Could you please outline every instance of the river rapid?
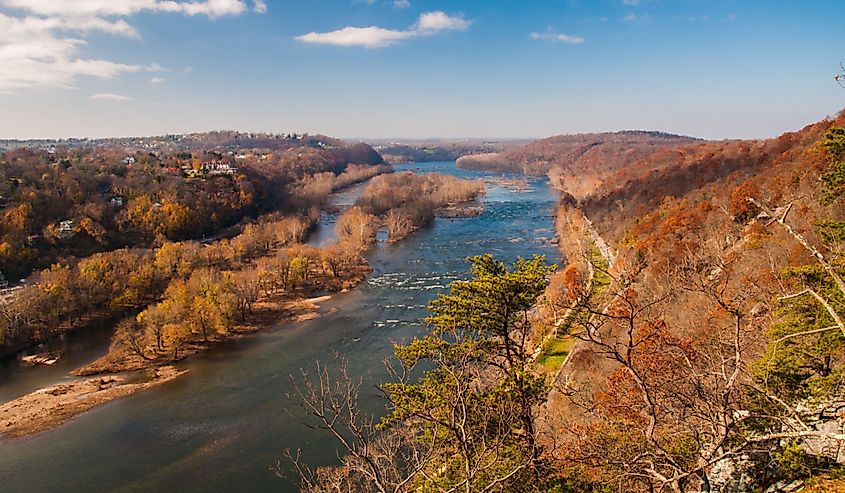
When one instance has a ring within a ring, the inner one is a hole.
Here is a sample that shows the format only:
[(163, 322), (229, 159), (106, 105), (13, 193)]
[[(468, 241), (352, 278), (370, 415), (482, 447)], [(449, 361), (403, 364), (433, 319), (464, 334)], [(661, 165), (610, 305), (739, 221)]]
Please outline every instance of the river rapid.
[[(543, 178), (528, 178), (529, 189), (518, 191), (502, 185), (495, 174), (458, 169), (453, 162), (396, 165), (397, 171), (434, 172), (487, 180), (487, 194), (480, 200), (485, 211), (477, 217), (453, 219), (438, 218), (433, 225), (395, 245), (379, 244), (368, 256), (374, 271), (358, 289), (336, 295), (321, 306), (322, 318), (304, 322), (290, 322), (194, 356), (178, 366), (190, 371), (176, 380), (92, 410), (60, 428), (28, 438), (0, 443), (0, 491), (297, 491), (292, 484), (275, 476), (269, 467), (288, 449), (302, 449), (305, 461), (316, 466), (337, 463), (335, 443), (324, 433), (305, 428), (303, 413), (284, 395), (291, 390), (289, 375), (299, 373), (300, 368), (313, 369), (316, 361), (331, 363), (336, 353), (348, 358), (351, 372), (364, 379), (363, 400), (374, 411), (384, 408), (372, 387), (386, 378), (382, 359), (391, 355), (391, 344), (422, 334), (427, 303), (446, 288), (449, 282), (468, 277), (467, 256), (489, 253), (509, 262), (538, 253), (557, 263), (559, 255), (554, 245), (554, 207), (557, 197)], [(57, 378), (66, 368), (48, 370), (7, 368), (0, 372), (0, 399), (6, 400)], [(77, 341), (76, 359), (89, 359), (104, 351), (102, 334), (97, 331), (89, 345)], [(317, 244), (332, 240), (333, 216), (326, 215), (311, 241)], [(346, 205), (361, 191), (360, 185), (334, 199), (337, 205)]]

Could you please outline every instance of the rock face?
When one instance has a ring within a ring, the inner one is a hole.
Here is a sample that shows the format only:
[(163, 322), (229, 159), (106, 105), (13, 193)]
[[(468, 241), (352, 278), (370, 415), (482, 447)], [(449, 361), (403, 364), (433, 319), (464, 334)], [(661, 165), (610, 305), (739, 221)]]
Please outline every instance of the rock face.
[[(810, 429), (819, 431), (826, 434), (839, 435), (845, 434), (845, 398), (840, 397), (814, 406), (803, 406), (798, 409), (799, 413), (804, 417), (804, 422)], [(807, 454), (823, 457), (840, 464), (845, 464), (845, 444), (842, 440), (820, 437), (808, 437), (803, 439), (803, 448)], [(798, 428), (798, 423), (793, 424)]]
[(20, 361), (29, 366), (43, 365), (47, 366), (51, 366), (57, 363), (62, 355), (61, 351), (54, 353), (50, 353), (38, 354), (26, 356), (21, 356)]
[[(740, 493), (765, 489), (765, 493), (792, 493), (803, 490), (804, 482), (800, 480), (791, 481), (783, 480), (770, 484), (778, 474), (772, 467), (771, 458), (767, 455), (746, 455), (724, 459), (713, 466), (708, 477), (710, 481), (712, 493)], [(818, 405), (804, 405), (797, 409), (802, 417), (803, 426), (799, 422), (789, 423), (783, 431), (791, 431), (804, 428), (834, 435), (841, 435), (845, 429), (845, 399), (838, 398)], [(827, 459), (845, 465), (845, 449), (841, 440), (821, 437), (817, 438), (805, 437), (802, 442), (802, 450), (809, 455)], [(786, 445), (785, 441), (780, 445)]]
[(713, 466), (708, 476), (712, 493), (743, 493), (753, 491), (760, 488), (762, 480), (765, 476), (766, 462), (757, 457), (745, 455), (724, 459)]
[(780, 481), (772, 485), (765, 490), (765, 493), (794, 493), (803, 490), (805, 483), (801, 480), (789, 481)]

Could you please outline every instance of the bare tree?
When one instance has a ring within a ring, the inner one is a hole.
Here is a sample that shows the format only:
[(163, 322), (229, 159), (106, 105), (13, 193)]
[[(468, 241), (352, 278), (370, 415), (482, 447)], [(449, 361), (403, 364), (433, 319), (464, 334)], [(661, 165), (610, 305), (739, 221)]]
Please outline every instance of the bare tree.
[[(843, 440), (845, 433), (811, 427), (794, 406), (757, 381), (750, 367), (763, 351), (768, 310), (751, 307), (768, 294), (759, 290), (747, 277), (736, 272), (736, 257), (716, 248), (704, 248), (689, 253), (657, 282), (645, 282), (636, 275), (615, 274), (612, 288), (604, 298), (584, 298), (580, 306), (580, 330), (574, 334), (598, 356), (612, 363), (605, 388), (591, 390), (568, 388), (571, 401), (583, 414), (568, 426), (571, 438), (567, 460), (599, 469), (624, 488), (651, 491), (710, 491), (711, 473), (718, 464), (742, 454), (757, 453), (768, 455), (779, 448), (782, 440)], [(837, 330), (839, 321), (829, 303), (810, 289), (791, 296), (814, 296), (838, 323), (824, 330)], [(802, 237), (798, 240), (821, 262), (826, 262), (821, 254)], [(678, 305), (688, 312), (682, 318), (671, 312)], [(785, 225), (785, 213), (768, 215)], [(749, 407), (750, 399), (764, 404)]]
[[(335, 376), (327, 368), (318, 363), (313, 379), (303, 370), (299, 381), (291, 376), (296, 393), (287, 397), (300, 405), (305, 412), (317, 424), (308, 424), (309, 428), (327, 431), (335, 438), (341, 449), (341, 467), (313, 469), (302, 463), (299, 452), (286, 451), (286, 456), (293, 465), (297, 476), (296, 480), (304, 492), (318, 492), (329, 491), (344, 492), (377, 491), (382, 493), (407, 491), (409, 485), (425, 466), (435, 448), (427, 440), (417, 440), (414, 436), (395, 431), (389, 433), (378, 431), (374, 417), (362, 411), (359, 404), (361, 380), (356, 380), (349, 374), (347, 361), (339, 360)], [(286, 477), (283, 464), (277, 463), (275, 469), (278, 475)]]
[[(519, 404), (504, 400), (486, 400), (483, 406), (479, 405), (478, 394), (484, 392), (484, 378), (475, 365), (456, 366), (451, 364), (444, 368), (448, 376), (448, 389), (443, 389), (448, 412), (431, 408), (419, 408), (405, 415), (401, 421), (378, 424), (374, 417), (362, 411), (359, 404), (361, 380), (352, 378), (345, 361), (340, 361), (336, 372), (331, 372), (324, 366), (318, 364), (315, 376), (310, 378), (304, 371), (298, 381), (294, 379), (295, 392), (290, 398), (299, 404), (312, 419), (311, 428), (328, 431), (336, 440), (340, 449), (340, 466), (312, 469), (302, 462), (299, 452), (286, 451), (285, 458), (292, 464), (295, 480), (304, 492), (353, 492), (372, 491), (397, 493), (415, 491), (421, 483), (441, 493), (501, 491), (502, 485), (529, 468), (532, 460), (530, 455), (514, 461), (511, 451), (515, 432), (511, 424), (519, 413)], [(413, 371), (410, 367), (391, 372), (398, 381), (407, 381)], [(280, 477), (287, 477), (285, 464), (281, 461), (273, 468)]]

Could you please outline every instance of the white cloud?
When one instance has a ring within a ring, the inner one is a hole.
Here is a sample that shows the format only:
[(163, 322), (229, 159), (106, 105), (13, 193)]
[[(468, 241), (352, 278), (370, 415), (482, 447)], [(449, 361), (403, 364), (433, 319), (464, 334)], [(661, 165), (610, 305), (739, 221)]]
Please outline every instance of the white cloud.
[[(86, 44), (84, 40), (76, 38), (56, 35), (54, 31), (71, 29), (65, 21), (49, 18), (45, 19), (29, 17), (23, 18), (10, 17), (0, 13), (0, 68), (0, 92), (7, 93), (22, 89), (45, 87), (72, 87), (77, 76), (89, 76), (108, 79), (116, 77), (122, 74), (141, 71), (144, 67), (132, 64), (121, 64), (104, 60), (80, 58), (76, 55), (79, 47)], [(95, 24), (90, 24), (85, 27), (78, 25), (75, 30), (97, 29)]]
[(109, 93), (98, 93), (88, 97), (92, 100), (113, 101), (118, 102), (131, 101), (133, 98), (126, 96), (117, 94)]
[(530, 35), (531, 39), (565, 43), (570, 44), (581, 44), (587, 40), (583, 37), (551, 32), (543, 33), (532, 32)]
[(441, 11), (422, 13), (419, 19), (413, 30), (422, 33), (432, 33), (449, 30), (456, 30), (463, 31), (469, 28), (470, 22), (459, 16), (450, 16)]
[(150, 83), (155, 84), (160, 84), (166, 82), (167, 80), (166, 78), (158, 77), (154, 77), (150, 79)]
[(636, 23), (639, 22), (639, 19), (635, 14), (631, 13), (627, 13), (623, 18), (624, 21), (632, 23)]
[(199, 15), (204, 15), (212, 18), (227, 15), (237, 15), (245, 12), (247, 8), (243, 0), (217, 0), (195, 1), (155, 0), (0, 0), (0, 5), (27, 11), (34, 14), (48, 16), (73, 17), (94, 17), (129, 16), (143, 11), (183, 13), (190, 16)]
[(462, 31), (468, 29), (471, 23), (460, 16), (450, 16), (441, 11), (422, 13), (417, 22), (407, 30), (394, 30), (375, 26), (365, 27), (346, 27), (335, 31), (319, 33), (312, 32), (295, 38), (301, 42), (342, 46), (360, 46), (370, 48), (379, 48), (392, 45), (399, 41), (420, 36), (427, 36), (446, 31)]
[(346, 27), (342, 29), (334, 31), (322, 33), (313, 32), (299, 36), (295, 39), (306, 43), (325, 44), (341, 46), (362, 46), (372, 48), (376, 48), (388, 46), (400, 40), (409, 38), (416, 34), (411, 31), (403, 31), (391, 30), (373, 26), (364, 28), (352, 27)]
[(393, 5), (395, 8), (400, 9), (405, 9), (410, 7), (411, 5), (409, 1), (410, 0), (394, 0)]
[(113, 21), (98, 17), (82, 18), (58, 18), (54, 17), (43, 19), (45, 23), (44, 27), (58, 29), (68, 31), (79, 31), (84, 32), (99, 31), (110, 34), (134, 38), (140, 38), (139, 33), (123, 19)]
[[(132, 38), (140, 38), (139, 32), (123, 18), (143, 11), (156, 12), (175, 12), (190, 16), (205, 16), (211, 18), (227, 15), (237, 15), (248, 10), (243, 0), (176, 1), (172, 0), (0, 0), (0, 8), (20, 10), (22, 14), (14, 16), (0, 11), (0, 92), (7, 93), (28, 89), (50, 87), (74, 87), (79, 77), (114, 78), (126, 73), (165, 70), (159, 64), (145, 66), (115, 62), (94, 58), (83, 58), (79, 53), (80, 48), (87, 44), (85, 38), (91, 31)], [(264, 0), (253, 0), (254, 11), (266, 11)]]
[(268, 8), (266, 2), (263, 0), (254, 0), (253, 7), (253, 11), (259, 13), (266, 13)]

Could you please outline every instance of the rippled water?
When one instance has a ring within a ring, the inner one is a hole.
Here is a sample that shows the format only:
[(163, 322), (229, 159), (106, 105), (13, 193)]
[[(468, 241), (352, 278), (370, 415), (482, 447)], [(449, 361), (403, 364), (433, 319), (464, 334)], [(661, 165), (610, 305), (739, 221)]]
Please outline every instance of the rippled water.
[[(557, 251), (549, 242), (553, 236), (553, 208), (556, 197), (542, 179), (533, 179), (531, 192), (515, 193), (491, 184), (483, 200), (484, 212), (478, 217), (462, 219), (438, 219), (433, 225), (397, 245), (380, 245), (369, 255), (374, 272), (364, 284), (351, 292), (338, 295), (322, 306), (324, 317), (306, 322), (286, 324), (195, 357), (181, 365), (191, 371), (180, 379), (91, 411), (59, 429), (30, 438), (0, 444), (0, 491), (295, 491), (291, 484), (275, 477), (268, 469), (286, 448), (303, 449), (304, 457), (314, 465), (335, 463), (335, 444), (322, 434), (303, 427), (301, 414), (284, 396), (290, 389), (288, 377), (303, 368), (313, 368), (315, 361), (331, 362), (334, 352), (349, 358), (351, 370), (365, 380), (365, 403), (375, 411), (382, 407), (370, 384), (384, 379), (382, 359), (390, 355), (392, 341), (403, 341), (422, 332), (426, 304), (453, 280), (467, 277), (467, 256), (490, 252), (510, 261), (537, 253), (556, 261)], [(488, 174), (457, 169), (453, 162), (398, 166), (398, 170), (433, 171), (467, 177), (491, 178)]]

